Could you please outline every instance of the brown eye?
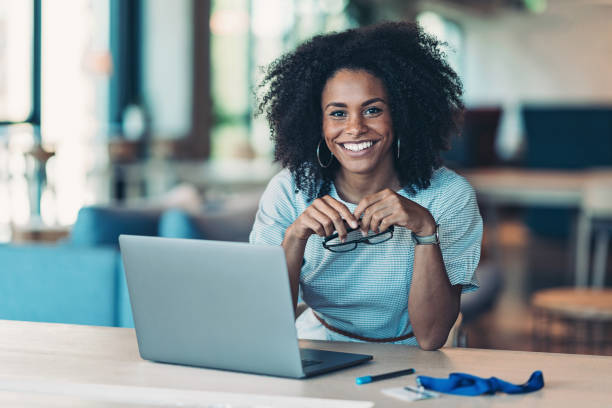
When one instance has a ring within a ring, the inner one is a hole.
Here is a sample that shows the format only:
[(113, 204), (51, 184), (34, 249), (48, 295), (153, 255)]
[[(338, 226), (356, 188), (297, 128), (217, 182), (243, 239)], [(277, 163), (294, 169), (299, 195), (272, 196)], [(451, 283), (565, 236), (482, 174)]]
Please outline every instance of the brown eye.
[(368, 107), (364, 112), (365, 115), (368, 115), (373, 116), (371, 115), (376, 115), (382, 112), (382, 109), (381, 109), (377, 107)]

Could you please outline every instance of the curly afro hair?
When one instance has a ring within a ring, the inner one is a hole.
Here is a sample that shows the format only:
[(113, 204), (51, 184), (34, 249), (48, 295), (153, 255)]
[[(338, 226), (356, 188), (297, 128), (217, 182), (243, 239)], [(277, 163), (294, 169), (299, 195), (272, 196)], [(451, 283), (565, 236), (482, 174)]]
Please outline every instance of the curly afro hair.
[(440, 151), (448, 149), (449, 138), (458, 128), (463, 110), (461, 81), (445, 60), (438, 40), (422, 31), (417, 25), (405, 22), (393, 22), (349, 30), (342, 32), (316, 36), (299, 46), (295, 51), (285, 54), (268, 66), (259, 88), (262, 93), (258, 102), (258, 114), (266, 114), (275, 146), (274, 159), (290, 170), (295, 180), (297, 189), (305, 192), (311, 199), (327, 194), (339, 165), (335, 159), (329, 168), (322, 168), (317, 161), (316, 148), (322, 137), (322, 122), (321, 95), (327, 80), (341, 69), (364, 70), (382, 80), (388, 95), (394, 134), (400, 141), (400, 157), (395, 159), (395, 167), (400, 183), (410, 192), (429, 187), (432, 172), (441, 165)]

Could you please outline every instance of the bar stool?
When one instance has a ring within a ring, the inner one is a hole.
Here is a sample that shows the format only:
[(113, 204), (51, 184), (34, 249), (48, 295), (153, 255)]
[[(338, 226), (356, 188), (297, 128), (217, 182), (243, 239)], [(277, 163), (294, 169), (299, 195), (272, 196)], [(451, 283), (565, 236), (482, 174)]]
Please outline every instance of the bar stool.
[[(609, 243), (609, 236), (612, 232), (612, 180), (599, 178), (595, 175), (585, 186), (578, 226), (576, 261), (576, 288), (555, 288), (538, 291), (532, 296), (531, 303), (534, 313), (533, 338), (535, 346), (546, 351), (580, 352), (606, 354), (608, 346), (612, 345), (612, 289), (604, 289), (606, 266)], [(595, 235), (595, 246), (592, 273), (590, 268), (591, 242), (592, 235)], [(587, 288), (590, 275), (592, 275), (591, 285)]]

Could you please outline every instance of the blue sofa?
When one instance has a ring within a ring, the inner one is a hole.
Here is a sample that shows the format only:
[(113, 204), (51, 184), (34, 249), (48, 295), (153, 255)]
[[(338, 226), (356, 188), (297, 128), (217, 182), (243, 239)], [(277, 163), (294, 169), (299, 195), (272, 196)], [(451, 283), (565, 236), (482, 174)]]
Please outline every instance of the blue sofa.
[(234, 200), (207, 207), (203, 213), (195, 217), (180, 209), (158, 210), (148, 210), (98, 206), (85, 207), (81, 209), (68, 239), (55, 245), (30, 244), (24, 245), (0, 244), (0, 319), (53, 322), (107, 326), (134, 327), (118, 242), (118, 235), (123, 234), (242, 241), (247, 241), (257, 207), (258, 194), (248, 196), (241, 196)]
[(125, 298), (117, 251), (111, 247), (91, 248), (86, 247), (78, 248), (68, 245), (35, 245), (17, 246), (5, 245), (0, 247), (0, 259), (3, 266), (0, 275), (0, 318), (5, 319), (69, 323), (113, 326), (129, 326), (131, 323), (129, 315), (129, 303), (123, 302)]
[(84, 207), (80, 211), (70, 236), (67, 240), (55, 245), (29, 244), (23, 245), (0, 245), (0, 318), (4, 319), (68, 323), (109, 326), (133, 326), (128, 296), (117, 241), (118, 234), (124, 233), (146, 235), (157, 235), (161, 211), (142, 211), (119, 208), (97, 207)]

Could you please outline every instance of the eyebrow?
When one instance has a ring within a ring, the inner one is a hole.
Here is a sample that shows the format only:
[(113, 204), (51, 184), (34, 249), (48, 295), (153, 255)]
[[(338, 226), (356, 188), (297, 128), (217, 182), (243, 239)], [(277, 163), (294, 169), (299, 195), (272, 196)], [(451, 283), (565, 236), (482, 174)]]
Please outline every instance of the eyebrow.
[[(366, 106), (375, 102), (381, 102), (386, 104), (386, 101), (381, 98), (377, 97), (368, 100), (362, 103), (361, 106), (362, 107)], [(345, 108), (348, 106), (344, 103), (340, 102), (329, 102), (324, 108), (325, 111), (329, 106), (337, 107), (341, 107)]]

